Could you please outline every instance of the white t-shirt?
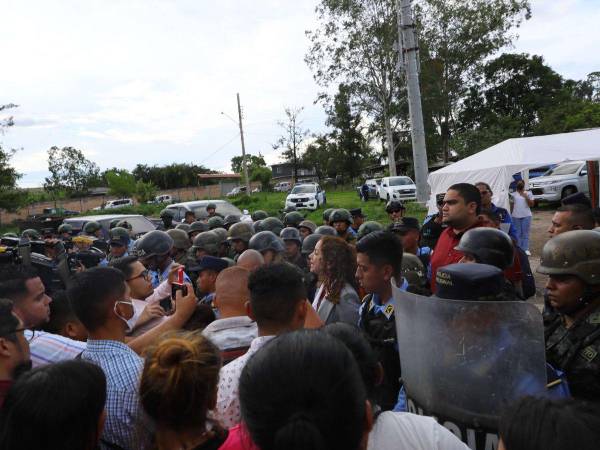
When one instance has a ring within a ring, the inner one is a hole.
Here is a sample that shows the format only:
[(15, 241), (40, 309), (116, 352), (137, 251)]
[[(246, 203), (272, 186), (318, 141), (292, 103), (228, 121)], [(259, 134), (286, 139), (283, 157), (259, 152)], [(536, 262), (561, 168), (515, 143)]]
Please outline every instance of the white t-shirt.
[[(525, 198), (519, 193), (516, 191), (510, 194), (513, 199), (513, 203), (512, 218), (521, 218), (533, 216), (531, 210)], [(531, 200), (534, 200), (532, 193), (528, 191), (525, 191), (526, 196)]]
[(367, 450), (471, 450), (461, 441), (450, 431), (436, 422), (433, 418), (409, 413), (388, 411), (379, 415), (369, 436)]

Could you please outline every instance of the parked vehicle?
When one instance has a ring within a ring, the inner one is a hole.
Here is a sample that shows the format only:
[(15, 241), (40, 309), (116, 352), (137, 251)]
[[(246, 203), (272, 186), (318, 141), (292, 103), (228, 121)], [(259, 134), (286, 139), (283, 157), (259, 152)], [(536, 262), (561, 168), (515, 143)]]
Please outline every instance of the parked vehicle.
[(134, 206), (133, 200), (129, 198), (125, 198), (123, 199), (111, 200), (107, 202), (102, 206), (94, 208), (92, 209), (95, 210), (116, 209), (126, 207), (130, 207)]
[(233, 197), (241, 194), (245, 194), (247, 191), (247, 190), (246, 186), (236, 186), (238, 187), (234, 187), (230, 192), (225, 195), (228, 197)]
[(293, 185), (289, 182), (278, 182), (274, 187), (274, 191), (277, 192), (287, 192), (291, 190), (292, 186)]
[[(365, 182), (369, 188), (369, 194), (368, 192), (369, 199), (377, 199), (379, 196), (379, 186), (381, 183), (381, 179), (367, 179)], [(356, 188), (357, 192), (360, 198), (361, 196), (362, 199), (362, 185), (357, 187)]]
[(73, 227), (74, 235), (82, 231), (86, 223), (90, 221), (97, 221), (102, 227), (102, 232), (106, 240), (109, 238), (108, 232), (111, 221), (115, 219), (126, 220), (132, 227), (132, 233), (137, 237), (156, 229), (156, 226), (144, 216), (136, 214), (104, 214), (106, 215), (85, 216), (69, 218), (64, 219), (63, 223), (69, 224)]
[(162, 194), (164, 195), (159, 195), (154, 198), (154, 199), (147, 202), (147, 204), (169, 204), (173, 202), (173, 200), (172, 196), (167, 194)]
[(535, 200), (538, 201), (557, 202), (564, 198), (577, 192), (589, 193), (587, 170), (587, 166), (585, 161), (571, 161), (560, 164), (546, 172), (543, 176), (536, 178), (530, 182), (529, 186)]
[(379, 198), (381, 201), (398, 200), (416, 200), (416, 187), (413, 180), (407, 176), (396, 176), (394, 177), (386, 177), (382, 178), (379, 188)]
[(325, 191), (322, 190), (319, 184), (315, 183), (311, 183), (307, 184), (296, 184), (286, 198), (285, 206), (289, 207), (293, 206), (297, 209), (306, 209), (315, 210), (326, 203), (326, 198)]
[(203, 219), (207, 217), (206, 207), (210, 202), (216, 205), (216, 213), (221, 215), (224, 217), (228, 215), (234, 215), (243, 216), (242, 212), (237, 207), (226, 201), (222, 200), (201, 200), (199, 201), (192, 201), (173, 204), (168, 206), (167, 208), (175, 211), (174, 222), (179, 222), (184, 219), (185, 213), (187, 211), (193, 211), (197, 219)]
[[(546, 165), (534, 168), (528, 170), (529, 174), (528, 175), (529, 180), (542, 176), (552, 168), (556, 167), (556, 164), (549, 164), (551, 165)], [(516, 189), (516, 183), (522, 179), (521, 173), (520, 172), (513, 174), (513, 180), (509, 186), (509, 192), (514, 192)]]

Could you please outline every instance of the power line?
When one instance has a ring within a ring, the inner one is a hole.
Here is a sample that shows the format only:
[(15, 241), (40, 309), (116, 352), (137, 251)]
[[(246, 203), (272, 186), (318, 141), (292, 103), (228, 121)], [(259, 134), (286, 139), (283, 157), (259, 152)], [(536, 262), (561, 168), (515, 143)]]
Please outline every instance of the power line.
[(213, 152), (203, 159), (200, 163), (201, 165), (213, 156), (218, 152), (228, 145), (236, 139), (237, 139), (240, 134), (239, 135), (239, 132), (224, 144), (219, 147)]

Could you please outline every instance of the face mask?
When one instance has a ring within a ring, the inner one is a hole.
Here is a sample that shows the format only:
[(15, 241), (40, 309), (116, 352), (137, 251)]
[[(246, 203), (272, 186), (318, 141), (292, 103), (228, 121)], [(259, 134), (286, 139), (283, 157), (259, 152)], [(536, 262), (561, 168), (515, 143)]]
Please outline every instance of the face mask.
[[(126, 326), (127, 326), (126, 330), (126, 334), (132, 331), (137, 321), (137, 318), (135, 314), (135, 309), (132, 302), (128, 301), (117, 301), (116, 303), (115, 301), (114, 311), (115, 315), (125, 322)], [(131, 318), (127, 319), (119, 314), (116, 307), (119, 303), (125, 304), (129, 305), (132, 309), (134, 313), (133, 313)]]

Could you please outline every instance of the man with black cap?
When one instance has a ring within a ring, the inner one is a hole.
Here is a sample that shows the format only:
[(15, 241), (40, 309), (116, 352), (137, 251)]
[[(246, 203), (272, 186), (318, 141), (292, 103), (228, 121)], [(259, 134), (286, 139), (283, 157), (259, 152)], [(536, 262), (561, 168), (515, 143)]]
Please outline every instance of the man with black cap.
[(355, 233), (358, 233), (360, 227), (364, 222), (366, 217), (362, 212), (362, 208), (356, 208), (350, 210), (350, 213), (354, 222), (351, 224), (351, 228), (353, 229)]
[(119, 227), (115, 227), (109, 231), (110, 238), (109, 245), (109, 253), (107, 257), (108, 263), (114, 259), (124, 257), (128, 255), (128, 250), (130, 242), (129, 232), (124, 228)]
[(215, 295), (216, 279), (220, 272), (228, 267), (228, 263), (223, 259), (212, 256), (204, 256), (189, 265), (187, 270), (198, 273), (198, 277), (196, 283), (198, 291), (205, 296), (201, 299), (201, 303), (211, 306)]
[(402, 217), (399, 222), (392, 223), (387, 229), (401, 237), (404, 252), (412, 254), (418, 257), (426, 268), (429, 264), (429, 260), (431, 251), (430, 247), (423, 247), (419, 245), (420, 233), (419, 220), (413, 217)]
[(447, 225), (443, 223), (442, 210), (445, 193), (436, 194), (436, 203), (438, 210), (435, 214), (429, 215), (425, 218), (421, 230), (421, 237), (420, 241), (422, 245), (434, 249), (441, 234), (447, 226)]
[[(134, 251), (142, 263), (150, 272), (153, 287), (157, 288), (163, 281), (167, 279), (172, 266), (176, 264), (172, 258), (171, 253), (174, 243), (173, 239), (166, 232), (158, 230), (153, 230), (137, 240), (134, 247)], [(187, 284), (191, 282), (188, 276), (184, 273), (184, 280)]]

